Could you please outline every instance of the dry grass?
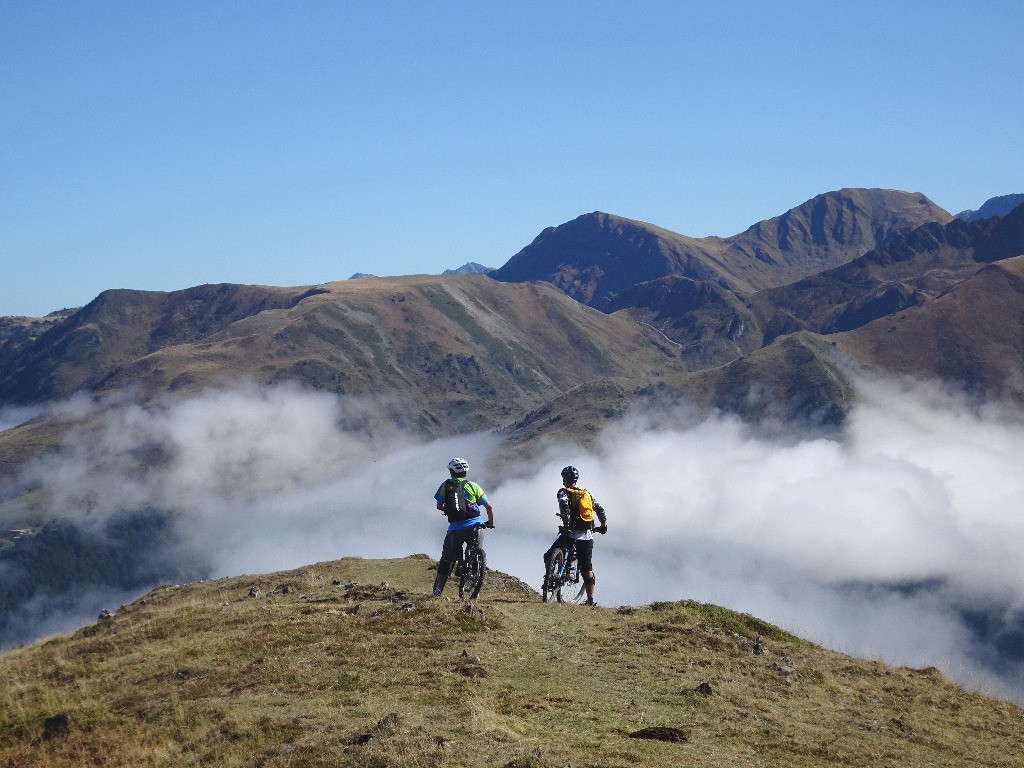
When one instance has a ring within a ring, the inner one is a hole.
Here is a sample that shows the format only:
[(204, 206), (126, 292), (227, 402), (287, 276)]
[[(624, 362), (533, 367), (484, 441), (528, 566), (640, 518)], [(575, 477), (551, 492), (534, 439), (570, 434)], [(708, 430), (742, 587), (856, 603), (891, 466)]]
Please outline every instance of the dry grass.
[[(751, 617), (688, 601), (617, 610), (548, 605), (513, 579), (492, 573), (476, 608), (428, 597), (433, 562), (424, 556), (388, 561), (341, 560), (279, 574), (245, 577), (157, 589), (98, 624), (0, 656), (0, 766), (547, 766), (726, 765), (849, 766), (1024, 765), (1018, 753), (1024, 730), (1024, 711), (961, 689), (933, 670), (896, 669), (826, 651)], [(633, 738), (630, 734), (656, 725), (676, 729), (677, 742)]]

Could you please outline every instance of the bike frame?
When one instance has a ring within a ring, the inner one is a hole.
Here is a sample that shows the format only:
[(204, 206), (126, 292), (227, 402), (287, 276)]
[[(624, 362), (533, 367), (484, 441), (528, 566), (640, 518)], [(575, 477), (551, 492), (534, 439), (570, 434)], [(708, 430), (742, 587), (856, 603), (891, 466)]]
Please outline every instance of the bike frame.
[(578, 568), (576, 573), (576, 577), (572, 579), (573, 566), (577, 566), (575, 542), (566, 546), (560, 547), (563, 554), (563, 566), (559, 574), (559, 578), (565, 583), (575, 583), (578, 579)]

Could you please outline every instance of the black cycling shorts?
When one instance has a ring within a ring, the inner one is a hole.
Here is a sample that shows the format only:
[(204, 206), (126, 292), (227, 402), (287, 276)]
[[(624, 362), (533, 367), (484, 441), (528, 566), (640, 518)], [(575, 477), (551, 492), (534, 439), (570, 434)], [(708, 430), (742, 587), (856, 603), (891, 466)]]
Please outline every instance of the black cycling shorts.
[(575, 541), (575, 547), (580, 573), (585, 573), (593, 570), (593, 565), (592, 561), (594, 541), (592, 538), (587, 540), (579, 540)]
[(472, 542), (477, 542), (482, 546), (482, 531), (478, 528), (473, 527), (466, 529), (447, 532), (444, 540), (442, 549), (441, 560), (449, 563), (453, 563), (459, 560), (462, 551), (463, 545)]

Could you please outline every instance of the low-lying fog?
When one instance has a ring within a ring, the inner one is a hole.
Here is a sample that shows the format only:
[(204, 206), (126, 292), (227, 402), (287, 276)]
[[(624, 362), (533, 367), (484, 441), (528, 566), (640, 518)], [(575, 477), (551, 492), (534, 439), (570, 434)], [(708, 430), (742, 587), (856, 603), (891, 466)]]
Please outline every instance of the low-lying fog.
[[(374, 405), (286, 386), (224, 390), (154, 409), (77, 399), (60, 407), (78, 418), (102, 417), (102, 429), (76, 436), (62, 455), (32, 465), (22, 480), (44, 488), (51, 516), (97, 524), (124, 511), (159, 510), (171, 514), (181, 542), (169, 558), (212, 577), (279, 570), (344, 556), (397, 557), (422, 552), (437, 558), (446, 525), (431, 499), (452, 456), (464, 456), (495, 507), (497, 528), (486, 537), (489, 565), (540, 587), (541, 554), (555, 536), (559, 468), (572, 463), (609, 516), (609, 533), (595, 545), (598, 602), (608, 606), (690, 598), (754, 614), (831, 648), (896, 664), (938, 667), (969, 687), (1024, 701), (1024, 470), (1024, 416), (1006, 405), (975, 403), (930, 385), (858, 378), (858, 402), (840, 435), (750, 429), (731, 416), (700, 417), (680, 406), (653, 405), (604, 430), (592, 451), (561, 442), (553, 432), (550, 445), (499, 464), (499, 437), (487, 434), (424, 443), (391, 427)], [(128, 597), (96, 593), (72, 606), (38, 596), (20, 613), (40, 634), (94, 618), (100, 601)], [(119, 459), (96, 463), (113, 452)]]

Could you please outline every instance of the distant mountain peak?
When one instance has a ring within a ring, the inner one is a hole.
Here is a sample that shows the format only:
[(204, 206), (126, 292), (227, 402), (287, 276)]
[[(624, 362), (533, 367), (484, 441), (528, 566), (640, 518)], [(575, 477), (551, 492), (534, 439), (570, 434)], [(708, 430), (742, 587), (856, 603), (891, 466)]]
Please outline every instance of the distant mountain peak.
[(976, 210), (966, 210), (956, 214), (956, 218), (970, 222), (1007, 215), (1018, 207), (1024, 204), (1024, 194), (1010, 194), (991, 198)]
[(720, 266), (712, 263), (708, 243), (717, 243), (717, 238), (694, 239), (644, 222), (597, 211), (577, 217), (556, 227), (547, 227), (526, 247), (493, 273), (496, 279), (508, 282), (543, 280), (551, 283), (576, 300), (604, 309), (612, 295), (629, 285), (674, 274), (684, 274), (710, 280), (721, 280)]
[(454, 269), (445, 270), (442, 274), (448, 275), (453, 274), (469, 274), (474, 273), (485, 274), (494, 270), (495, 268), (485, 266), (475, 262), (467, 262), (466, 264)]

